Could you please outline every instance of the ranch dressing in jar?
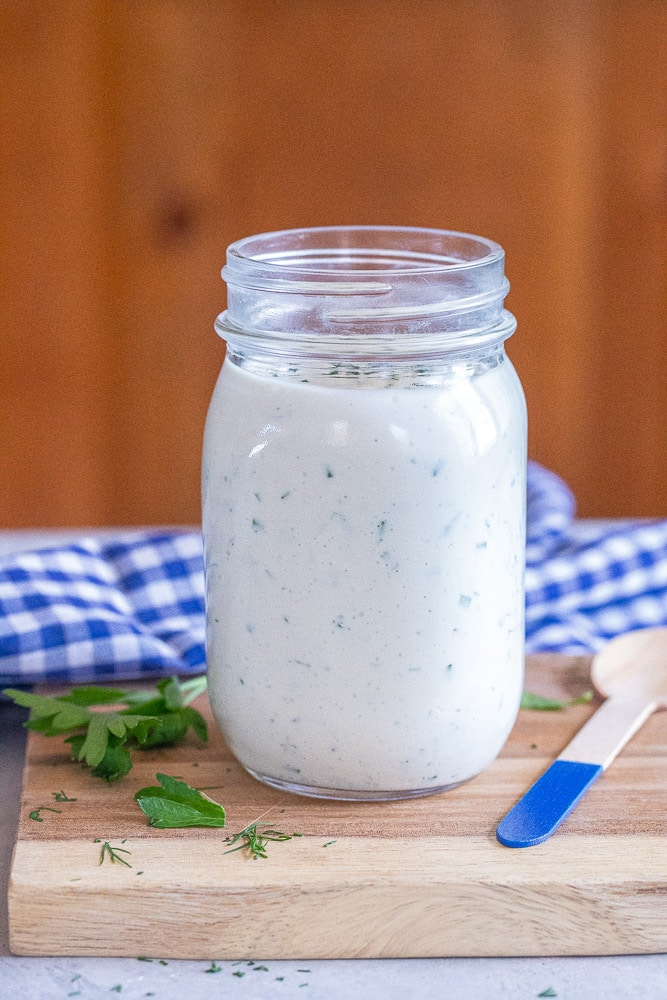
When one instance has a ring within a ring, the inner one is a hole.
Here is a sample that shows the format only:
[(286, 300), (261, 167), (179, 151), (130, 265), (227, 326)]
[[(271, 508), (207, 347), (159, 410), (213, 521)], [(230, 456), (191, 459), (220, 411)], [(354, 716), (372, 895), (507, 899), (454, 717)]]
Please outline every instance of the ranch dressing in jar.
[(522, 388), (503, 347), (516, 322), (502, 307), (507, 288), (502, 248), (486, 239), (452, 232), (391, 227), (334, 227), (260, 235), (231, 245), (223, 275), (228, 283), (228, 307), (215, 324), (228, 349), (207, 417), (203, 459), (203, 504), (209, 693), (213, 712), (234, 755), (253, 776), (275, 787), (307, 795), (346, 799), (392, 799), (443, 791), (471, 778), (496, 758), (515, 720), (523, 687), (526, 418)]

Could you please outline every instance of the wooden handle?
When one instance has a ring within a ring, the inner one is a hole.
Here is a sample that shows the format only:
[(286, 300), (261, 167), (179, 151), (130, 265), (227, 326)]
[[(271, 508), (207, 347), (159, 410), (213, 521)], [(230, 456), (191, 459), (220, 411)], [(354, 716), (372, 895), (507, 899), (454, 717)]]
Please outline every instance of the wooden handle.
[(643, 724), (656, 707), (655, 702), (647, 701), (645, 696), (636, 699), (620, 698), (608, 698), (597, 710), (558, 756), (558, 760), (600, 765), (604, 771), (624, 746)]

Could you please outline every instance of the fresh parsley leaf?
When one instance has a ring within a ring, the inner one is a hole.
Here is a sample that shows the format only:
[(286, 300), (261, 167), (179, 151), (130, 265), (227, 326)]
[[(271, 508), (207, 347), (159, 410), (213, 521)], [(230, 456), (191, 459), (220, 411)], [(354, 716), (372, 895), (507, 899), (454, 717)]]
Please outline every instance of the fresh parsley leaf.
[(594, 695), (590, 690), (579, 697), (565, 701), (548, 698), (525, 690), (522, 696), (520, 705), (521, 709), (535, 710), (556, 711), (563, 710), (568, 707), (581, 704), (585, 704), (591, 701)]
[(30, 692), (10, 688), (2, 691), (17, 704), (31, 709), (28, 727), (43, 732), (47, 735), (55, 735), (75, 729), (87, 724), (90, 714), (86, 708), (69, 702), (63, 697), (56, 698), (34, 694)]
[(103, 758), (107, 748), (110, 732), (121, 737), (125, 732), (118, 733), (118, 727), (114, 725), (115, 719), (105, 719), (102, 713), (91, 716), (88, 723), (86, 736), (79, 751), (79, 759), (84, 760), (91, 767), (97, 766)]
[(159, 714), (165, 711), (174, 711), (187, 706), (191, 701), (206, 690), (207, 684), (205, 676), (201, 676), (180, 682), (174, 677), (163, 679), (157, 682), (156, 686), (158, 693), (144, 690), (125, 692), (124, 703), (131, 707), (125, 711), (129, 712), (135, 710), (143, 714)]
[(92, 685), (72, 688), (67, 697), (73, 703), (85, 706), (109, 704), (116, 704), (124, 701), (127, 693), (123, 690)]
[[(109, 783), (118, 780), (129, 772), (132, 767), (132, 760), (131, 753), (124, 746), (123, 741), (111, 736), (102, 760), (91, 771), (92, 775), (101, 778)], [(86, 735), (80, 734), (68, 738), (65, 742), (70, 744), (72, 759), (81, 760), (80, 754)]]
[[(184, 707), (179, 709), (173, 709), (166, 713), (156, 716), (157, 724), (146, 727), (143, 723), (144, 715), (140, 717), (141, 721), (137, 725), (135, 731), (135, 737), (140, 745), (145, 748), (163, 745), (171, 745), (181, 741), (186, 735), (190, 726), (203, 743), (207, 741), (207, 729), (205, 721), (200, 714), (191, 708)], [(126, 714), (125, 719), (130, 719)]]
[(226, 814), (222, 806), (185, 782), (158, 772), (156, 777), (160, 785), (142, 788), (135, 794), (135, 798), (142, 811), (147, 815), (150, 826), (163, 829), (180, 828), (196, 826), (221, 827), (225, 825)]
[[(67, 694), (55, 697), (8, 688), (3, 692), (17, 703), (31, 710), (26, 727), (47, 736), (69, 735), (65, 740), (70, 744), (72, 757), (90, 768), (94, 775), (111, 782), (123, 777), (132, 768), (132, 749), (176, 744), (184, 739), (190, 728), (203, 743), (207, 741), (208, 734), (205, 719), (188, 704), (206, 689), (206, 676), (201, 676), (180, 683), (177, 678), (166, 678), (156, 684), (157, 691), (126, 691), (92, 685), (74, 688)], [(125, 707), (102, 710), (98, 707), (104, 705)]]

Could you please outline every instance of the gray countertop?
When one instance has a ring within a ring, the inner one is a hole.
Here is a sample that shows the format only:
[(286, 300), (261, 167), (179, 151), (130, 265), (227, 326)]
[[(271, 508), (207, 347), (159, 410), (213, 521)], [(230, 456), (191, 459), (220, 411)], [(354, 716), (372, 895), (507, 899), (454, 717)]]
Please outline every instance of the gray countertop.
[[(7, 703), (0, 703), (0, 883), (2, 902), (0, 913), (0, 1000), (89, 998), (118, 995), (131, 1000), (152, 996), (159, 1000), (205, 1000), (222, 997), (243, 1000), (348, 1000), (409, 1000), (414, 997), (426, 1000), (494, 1000), (500, 998), (527, 1000), (547, 995), (562, 1000), (667, 1000), (667, 955), (568, 958), (446, 959), (304, 961), (262, 961), (261, 947), (243, 963), (219, 961), (212, 954), (209, 961), (155, 960), (60, 957), (28, 958), (9, 955), (6, 891), (17, 821), (25, 741), (24, 712)], [(90, 531), (0, 533), (0, 554), (45, 544), (57, 544)], [(109, 927), (109, 935), (122, 934), (122, 927)]]

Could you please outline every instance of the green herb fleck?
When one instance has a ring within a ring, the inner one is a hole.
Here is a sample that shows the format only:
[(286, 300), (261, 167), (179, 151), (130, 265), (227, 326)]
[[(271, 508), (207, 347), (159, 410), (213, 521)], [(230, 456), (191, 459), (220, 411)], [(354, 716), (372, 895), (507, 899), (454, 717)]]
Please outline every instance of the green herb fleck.
[(142, 810), (148, 816), (148, 825), (162, 829), (182, 828), (195, 826), (214, 827), (223, 827), (225, 823), (225, 811), (222, 806), (186, 783), (164, 774), (157, 773), (156, 777), (162, 787), (152, 786), (143, 788), (136, 792), (135, 799)]
[(122, 991), (122, 984), (118, 984), (110, 988), (110, 992), (114, 992), (119, 993)]
[(107, 856), (112, 863), (118, 862), (127, 867), (132, 867), (132, 865), (120, 856), (121, 853), (126, 854), (131, 854), (131, 851), (121, 848), (113, 848), (108, 840), (103, 842), (100, 838), (95, 838), (94, 843), (102, 843), (100, 854), (99, 866), (103, 863)]
[(281, 842), (290, 840), (294, 837), (302, 835), (294, 833), (290, 835), (274, 829), (268, 824), (261, 824), (256, 822), (249, 825), (243, 830), (227, 838), (227, 842), (232, 845), (238, 845), (225, 852), (226, 854), (245, 849), (252, 855), (253, 859), (263, 858), (267, 857), (266, 849), (269, 842)]
[[(25, 726), (46, 736), (66, 736), (72, 757), (91, 769), (93, 775), (111, 782), (123, 777), (132, 767), (132, 753), (134, 749), (177, 744), (191, 728), (203, 743), (207, 740), (207, 724), (200, 713), (188, 706), (191, 701), (206, 689), (206, 677), (198, 677), (181, 683), (173, 676), (158, 682), (155, 690), (128, 691), (91, 685), (71, 689), (68, 694), (55, 697), (9, 688), (3, 692), (17, 704), (30, 709), (30, 716)], [(59, 801), (75, 801), (61, 792), (53, 795)], [(92, 706), (125, 706), (101, 710)]]
[(253, 971), (269, 971), (268, 967), (267, 967), (263, 965), (258, 965), (253, 968)]
[(40, 806), (35, 809), (29, 813), (29, 818), (35, 821), (39, 822), (43, 822), (43, 819), (40, 814), (43, 811), (48, 811), (56, 813), (61, 813), (61, 811), (51, 807), (45, 806)]
[(236, 970), (232, 975), (240, 978), (245, 976), (245, 972), (241, 970)]
[(334, 844), (338, 841), (335, 840), (332, 840), (325, 842), (323, 845), (325, 848)]
[(218, 965), (215, 961), (212, 961), (210, 967), (204, 970), (204, 972), (209, 973), (217, 973), (222, 971), (222, 966)]
[(551, 986), (537, 995), (539, 999), (540, 998), (552, 998), (557, 997), (557, 994)]
[(51, 793), (54, 798), (58, 802), (74, 802), (78, 799), (69, 797), (63, 790), (58, 792), (53, 792)]
[(569, 700), (558, 700), (545, 697), (525, 690), (521, 699), (520, 706), (522, 709), (552, 711), (559, 711), (571, 706), (589, 703), (593, 697), (592, 691), (588, 691), (576, 698)]

